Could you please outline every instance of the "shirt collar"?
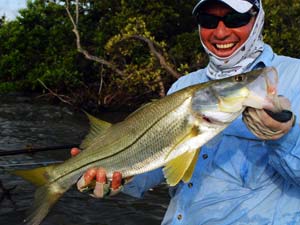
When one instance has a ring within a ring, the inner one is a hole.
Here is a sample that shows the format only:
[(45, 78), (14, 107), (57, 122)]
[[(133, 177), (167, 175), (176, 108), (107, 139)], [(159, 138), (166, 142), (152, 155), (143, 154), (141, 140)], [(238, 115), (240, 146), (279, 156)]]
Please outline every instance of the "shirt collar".
[(269, 67), (272, 66), (272, 62), (275, 56), (273, 51), (271, 47), (269, 45), (265, 44), (264, 43), (264, 48), (263, 52), (259, 55), (252, 65), (250, 66), (249, 71), (256, 69), (265, 67)]

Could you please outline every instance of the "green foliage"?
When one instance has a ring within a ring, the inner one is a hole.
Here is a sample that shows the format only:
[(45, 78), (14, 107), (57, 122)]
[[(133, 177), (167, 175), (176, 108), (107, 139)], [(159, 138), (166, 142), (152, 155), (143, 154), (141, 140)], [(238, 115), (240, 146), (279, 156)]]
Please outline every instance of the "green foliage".
[[(8, 91), (21, 89), (39, 91), (43, 88), (40, 84), (39, 79), (51, 90), (73, 97), (75, 102), (82, 103), (88, 99), (98, 104), (111, 105), (115, 104), (124, 105), (140, 103), (150, 98), (156, 98), (162, 95), (162, 84), (166, 90), (175, 79), (162, 68), (158, 59), (150, 52), (148, 44), (144, 41), (132, 37), (132, 35), (138, 35), (152, 41), (156, 49), (166, 60), (168, 65), (184, 75), (190, 66), (199, 63), (195, 55), (202, 51), (194, 31), (196, 27), (191, 14), (191, 8), (195, 2), (175, 1), (166, 0), (157, 2), (141, 0), (116, 1), (112, 0), (81, 0), (79, 6), (80, 10), (78, 28), (81, 38), (81, 45), (91, 54), (108, 61), (121, 70), (122, 75), (107, 67), (86, 59), (76, 50), (76, 39), (72, 31), (72, 25), (66, 13), (64, 1), (54, 1), (32, 0), (27, 3), (27, 8), (20, 11), (20, 15), (16, 20), (5, 23), (0, 29), (0, 81), (4, 84), (0, 87), (1, 91)], [(71, 14), (75, 11), (75, 1), (71, 1)], [(187, 42), (192, 39), (192, 44)], [(188, 35), (192, 33), (192, 38)], [(182, 40), (182, 44), (177, 42)]]
[(264, 36), (264, 40), (271, 45), (276, 53), (286, 55), (293, 57), (300, 58), (300, 52), (299, 54), (300, 46), (300, 9), (300, 0), (279, 1), (281, 0), (264, 0), (264, 5), (266, 16), (265, 29)]
[[(191, 10), (197, 1), (169, 0), (156, 1), (136, 0), (80, 0), (78, 28), (82, 47), (92, 55), (111, 63), (111, 67), (86, 59), (76, 48), (76, 38), (72, 30), (73, 26), (66, 12), (64, 0), (49, 1), (41, 0), (28, 0), (27, 8), (20, 11), (20, 16), (13, 21), (8, 21), (3, 17), (0, 22), (0, 92), (7, 92), (19, 90), (42, 92), (44, 88), (38, 80), (39, 79), (50, 89), (59, 94), (71, 97), (73, 103), (85, 105), (99, 106), (128, 105), (140, 104), (148, 100), (162, 96), (176, 78), (162, 66), (161, 62), (150, 48), (146, 40), (150, 40), (157, 52), (165, 59), (166, 65), (181, 75), (205, 66), (208, 61), (199, 40), (198, 28), (191, 14)], [(263, 0), (266, 16), (264, 38), (265, 42), (269, 43), (277, 53), (299, 57), (300, 41), (300, 4), (298, 0), (293, 0), (286, 2), (275, 0)], [(70, 0), (70, 9), (73, 16), (75, 11), (75, 0)]]
[(77, 53), (74, 47), (74, 39), (70, 31), (70, 24), (65, 15), (65, 7), (52, 3), (47, 4), (42, 1), (34, 3), (28, 0), (28, 8), (20, 11), (20, 16), (15, 20), (8, 23), (1, 27), (0, 32), (1, 43), (0, 44), (0, 78), (2, 81), (19, 82), (23, 81), (23, 85), (19, 86), (31, 90), (35, 90), (41, 86), (37, 83), (37, 78), (52, 80), (50, 85), (54, 86), (69, 82), (65, 78), (70, 76), (70, 71), (76, 80), (78, 74), (76, 66), (76, 61)]

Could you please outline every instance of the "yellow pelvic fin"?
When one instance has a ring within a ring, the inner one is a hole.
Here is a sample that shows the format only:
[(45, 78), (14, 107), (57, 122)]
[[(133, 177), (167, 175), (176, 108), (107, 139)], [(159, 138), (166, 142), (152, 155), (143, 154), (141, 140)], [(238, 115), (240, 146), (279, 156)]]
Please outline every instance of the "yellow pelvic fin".
[(48, 182), (47, 171), (51, 170), (54, 166), (55, 165), (51, 165), (49, 166), (44, 167), (40, 167), (33, 169), (23, 170), (19, 170), (11, 171), (12, 174), (19, 176), (37, 186), (41, 186), (47, 183)]
[(186, 152), (167, 163), (163, 170), (167, 183), (171, 186), (176, 186), (174, 185), (178, 184), (181, 179), (184, 179), (185, 182), (191, 178), (193, 170), (197, 161), (198, 152), (200, 151), (196, 150), (192, 150), (194, 151), (190, 151)]
[(195, 150), (195, 154), (190, 165), (186, 171), (182, 179), (183, 181), (183, 182), (187, 183), (191, 178), (193, 174), (193, 172), (195, 168), (198, 158), (200, 150)]
[(106, 130), (110, 127), (112, 126), (112, 124), (108, 122), (101, 120), (95, 117), (84, 111), (88, 118), (90, 123), (90, 131), (88, 135), (85, 138), (80, 146), (82, 148), (86, 148), (91, 143), (94, 138), (100, 135)]

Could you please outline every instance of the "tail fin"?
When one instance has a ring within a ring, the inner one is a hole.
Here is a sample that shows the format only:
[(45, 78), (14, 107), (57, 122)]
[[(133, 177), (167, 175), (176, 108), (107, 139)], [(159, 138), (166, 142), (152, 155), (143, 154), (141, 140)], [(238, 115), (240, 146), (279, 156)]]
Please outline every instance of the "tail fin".
[(35, 194), (35, 198), (33, 206), (30, 211), (28, 217), (23, 221), (28, 225), (39, 225), (42, 221), (47, 215), (49, 211), (62, 195), (65, 192), (57, 192), (57, 188), (54, 188), (53, 185), (47, 185), (40, 187), (36, 190)]
[(11, 171), (9, 172), (15, 175), (19, 176), (37, 186), (41, 186), (46, 184), (48, 181), (48, 171), (50, 171), (54, 166), (55, 165), (50, 165), (50, 166), (34, 168), (34, 169), (21, 170), (17, 170)]
[(33, 206), (30, 210), (29, 215), (25, 220), (26, 225), (39, 225), (42, 221), (47, 215), (49, 211), (52, 207), (58, 200), (63, 194), (66, 190), (59, 186), (55, 183), (49, 183), (48, 180), (49, 177), (48, 172), (50, 172), (55, 165), (51, 165), (49, 166), (26, 170), (19, 170), (10, 172), (23, 178), (40, 187), (36, 190), (35, 195)]

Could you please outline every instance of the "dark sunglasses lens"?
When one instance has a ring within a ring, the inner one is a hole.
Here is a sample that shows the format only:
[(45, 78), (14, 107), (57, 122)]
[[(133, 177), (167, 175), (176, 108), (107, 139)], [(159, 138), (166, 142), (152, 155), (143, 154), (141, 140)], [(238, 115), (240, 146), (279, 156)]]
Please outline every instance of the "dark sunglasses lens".
[(237, 28), (248, 24), (252, 16), (248, 13), (240, 14), (242, 13), (233, 13), (225, 16), (224, 21), (225, 25), (229, 28)]
[(245, 25), (248, 24), (251, 18), (252, 17), (250, 13), (243, 13), (245, 14), (237, 13), (230, 13), (223, 17), (219, 17), (214, 15), (202, 13), (201, 13), (196, 16), (197, 22), (201, 27), (209, 29), (213, 29), (217, 27), (220, 20), (222, 20), (227, 27), (230, 28), (237, 28)]
[(207, 14), (198, 14), (197, 17), (197, 22), (201, 27), (209, 29), (213, 29), (217, 27), (219, 22), (219, 18), (213, 15)]

